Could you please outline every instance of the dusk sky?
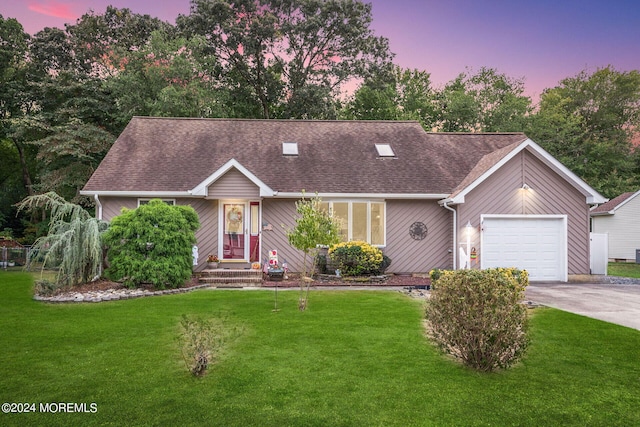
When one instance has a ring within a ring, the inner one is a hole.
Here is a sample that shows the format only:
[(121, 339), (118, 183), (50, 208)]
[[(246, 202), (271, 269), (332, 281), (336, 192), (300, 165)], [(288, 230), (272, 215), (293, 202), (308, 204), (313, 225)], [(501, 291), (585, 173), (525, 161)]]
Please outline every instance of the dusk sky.
[[(473, 73), (483, 66), (495, 68), (500, 72), (514, 78), (524, 78), (527, 94), (536, 101), (543, 89), (556, 86), (561, 79), (574, 76), (583, 70), (591, 72), (611, 64), (618, 71), (640, 70), (640, 2), (636, 0), (524, 0), (441, 0), (373, 0), (373, 28), (377, 35), (386, 36), (390, 41), (391, 50), (396, 54), (394, 62), (404, 68), (415, 68), (429, 72), (434, 85), (439, 88), (469, 67)], [(173, 24), (178, 14), (189, 14), (190, 0), (3, 0), (0, 6), (0, 14), (5, 18), (16, 18), (29, 34), (33, 34), (47, 26), (63, 28), (65, 23), (74, 23), (77, 18), (91, 9), (102, 14), (109, 4), (119, 8), (128, 8), (136, 13), (152, 15)]]

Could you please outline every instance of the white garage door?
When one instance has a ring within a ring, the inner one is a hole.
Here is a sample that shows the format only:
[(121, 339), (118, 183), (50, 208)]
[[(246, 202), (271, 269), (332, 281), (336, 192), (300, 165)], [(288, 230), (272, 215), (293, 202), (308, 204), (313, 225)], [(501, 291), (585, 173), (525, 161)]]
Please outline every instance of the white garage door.
[(515, 267), (527, 270), (531, 281), (567, 281), (567, 248), (566, 216), (490, 216), (482, 216), (481, 257), (481, 268), (504, 267)]

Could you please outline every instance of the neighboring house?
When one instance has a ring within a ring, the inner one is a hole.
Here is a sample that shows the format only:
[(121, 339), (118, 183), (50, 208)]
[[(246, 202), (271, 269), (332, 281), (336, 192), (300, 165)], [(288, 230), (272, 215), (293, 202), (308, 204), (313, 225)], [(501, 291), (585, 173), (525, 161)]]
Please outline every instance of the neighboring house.
[(433, 268), (513, 266), (527, 269), (533, 280), (567, 280), (567, 275), (589, 273), (589, 205), (603, 203), (607, 200), (522, 133), (426, 133), (417, 122), (389, 121), (324, 121), (160, 118), (134, 117), (80, 193), (95, 197), (98, 217), (108, 220), (119, 214), (122, 207), (135, 208), (151, 198), (161, 198), (171, 203), (192, 205), (200, 216), (201, 228), (196, 232), (199, 264), (195, 269), (203, 270), (207, 253), (218, 254), (224, 266), (247, 266), (249, 262), (264, 262), (270, 249), (277, 249), (292, 271), (300, 270), (302, 254), (288, 245), (284, 227), (294, 227), (295, 200), (317, 193), (340, 223), (344, 239), (362, 239), (382, 248), (392, 261), (389, 273), (427, 272)]
[(592, 229), (593, 233), (608, 234), (608, 255), (610, 260), (615, 261), (636, 261), (636, 250), (640, 250), (640, 191), (625, 193), (591, 210), (592, 224)]

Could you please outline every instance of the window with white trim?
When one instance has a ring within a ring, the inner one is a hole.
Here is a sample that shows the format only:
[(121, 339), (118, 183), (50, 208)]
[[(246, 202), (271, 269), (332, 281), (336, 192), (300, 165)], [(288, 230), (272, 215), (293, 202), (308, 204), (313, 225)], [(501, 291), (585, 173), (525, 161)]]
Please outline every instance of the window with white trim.
[[(154, 199), (156, 198), (143, 198), (145, 199), (140, 198), (142, 199), (138, 199), (138, 206), (144, 205), (149, 203), (149, 201)], [(169, 205), (174, 206), (176, 205), (176, 203), (175, 199), (160, 199), (160, 200)]]
[(339, 225), (340, 234), (343, 241), (363, 240), (375, 246), (385, 246), (386, 242), (385, 215), (385, 203), (374, 201), (322, 201), (319, 208), (329, 212), (332, 217), (336, 219)]

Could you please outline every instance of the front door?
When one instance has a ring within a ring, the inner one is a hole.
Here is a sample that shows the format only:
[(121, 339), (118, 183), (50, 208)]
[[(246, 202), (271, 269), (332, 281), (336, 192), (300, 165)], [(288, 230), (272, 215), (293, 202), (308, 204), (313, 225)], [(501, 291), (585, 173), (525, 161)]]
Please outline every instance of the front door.
[(243, 260), (247, 259), (245, 251), (247, 246), (246, 241), (245, 211), (246, 207), (245, 203), (231, 202), (233, 203), (223, 203), (222, 240), (222, 248), (223, 260)]
[(222, 201), (221, 206), (220, 243), (222, 256), (222, 260), (233, 260), (242, 261), (259, 262), (260, 258), (260, 202), (256, 201), (247, 202), (241, 201)]

